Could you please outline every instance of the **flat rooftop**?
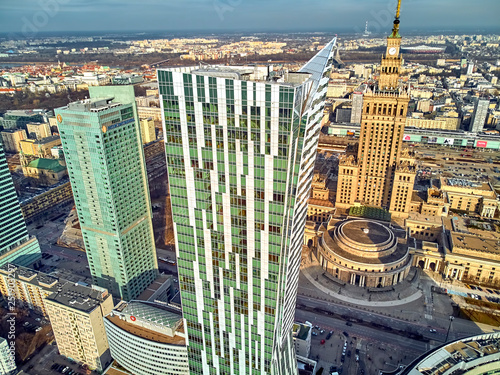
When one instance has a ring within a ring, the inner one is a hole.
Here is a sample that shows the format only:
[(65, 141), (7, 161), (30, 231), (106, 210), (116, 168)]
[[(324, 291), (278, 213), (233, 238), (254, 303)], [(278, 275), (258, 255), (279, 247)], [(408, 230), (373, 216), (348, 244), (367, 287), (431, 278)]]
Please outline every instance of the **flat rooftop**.
[(431, 216), (423, 214), (416, 212), (410, 212), (407, 221), (412, 221), (423, 222), (423, 223), (435, 225), (435, 226), (442, 225), (442, 220), (441, 216)]
[(94, 287), (88, 287), (73, 283), (68, 281), (59, 287), (54, 293), (47, 297), (47, 299), (77, 310), (85, 312), (90, 312), (99, 306), (105, 299), (107, 297), (111, 298), (111, 295), (107, 294), (106, 290), (101, 288), (97, 289)]
[(500, 255), (500, 241), (495, 239), (486, 238), (482, 238), (476, 235), (456, 232), (452, 232), (451, 236), (452, 240), (452, 253), (461, 253), (460, 249), (465, 249), (477, 252), (480, 257), (483, 252), (482, 258), (487, 257), (486, 253), (494, 254), (498, 256)]
[(441, 181), (442, 185), (442, 189), (446, 191), (446, 187), (451, 187), (456, 189), (460, 189), (469, 190), (467, 189), (479, 190), (490, 191), (491, 189), (489, 184), (485, 182), (481, 182), (473, 181), (467, 179), (451, 178), (442, 178)]
[(59, 280), (59, 279), (41, 272), (28, 268), (7, 263), (4, 263), (0, 268), (0, 273), (13, 277), (17, 280), (23, 281), (36, 286), (39, 286), (46, 290), (51, 291), (57, 291), (67, 280)]
[(227, 78), (236, 80), (262, 82), (269, 83), (273, 83), (292, 86), (299, 86), (313, 76), (311, 73), (303, 72), (293, 72), (278, 70), (280, 71), (273, 70), (273, 66), (269, 65), (259, 66), (233, 66), (211, 65), (213, 66), (200, 67), (185, 67), (180, 70), (178, 68), (164, 69), (168, 71), (181, 71), (188, 72), (192, 74), (214, 77)]
[(115, 102), (112, 103), (113, 97), (109, 97), (105, 98), (93, 98), (80, 100), (69, 103), (66, 107), (59, 108), (60, 111), (84, 112), (88, 112), (90, 113), (94, 112), (98, 112), (112, 108), (121, 106), (123, 104)]

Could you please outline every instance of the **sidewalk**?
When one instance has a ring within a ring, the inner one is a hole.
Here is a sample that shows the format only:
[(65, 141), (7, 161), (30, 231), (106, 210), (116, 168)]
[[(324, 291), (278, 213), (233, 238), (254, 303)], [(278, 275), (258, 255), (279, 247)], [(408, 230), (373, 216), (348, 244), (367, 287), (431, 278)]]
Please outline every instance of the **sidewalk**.
[[(362, 306), (373, 307), (388, 307), (404, 305), (420, 299), (423, 295), (421, 291), (419, 290), (408, 296), (400, 299), (396, 299), (384, 301), (372, 301), (364, 299), (353, 298), (346, 295), (340, 294), (342, 289), (344, 291), (347, 287), (343, 287), (337, 292), (324, 286), (313, 278), (307, 269), (302, 269), (303, 275), (318, 289), (324, 293), (336, 299), (349, 303)], [(394, 294), (394, 292), (385, 292), (388, 293)]]

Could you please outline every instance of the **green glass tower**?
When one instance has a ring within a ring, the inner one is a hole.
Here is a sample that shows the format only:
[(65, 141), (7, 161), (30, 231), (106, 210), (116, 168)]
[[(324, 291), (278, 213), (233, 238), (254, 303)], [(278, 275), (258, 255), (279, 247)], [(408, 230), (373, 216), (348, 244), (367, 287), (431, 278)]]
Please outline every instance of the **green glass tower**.
[(297, 72), (274, 71), (271, 67), (192, 67), (158, 70), (159, 89), (164, 117), (164, 130), (183, 313), (187, 334), (190, 374), (267, 374), (294, 375), (297, 370), (292, 334), (303, 235), (311, 183), (335, 39)]
[(8, 262), (26, 267), (28, 267), (37, 260), (41, 258), (41, 252), (37, 238), (29, 236), (19, 203), (13, 182), (10, 173), (1, 140), (0, 141), (0, 265)]
[(94, 284), (108, 289), (113, 295), (126, 300), (135, 299), (156, 277), (158, 272), (151, 217), (151, 208), (144, 157), (133, 87), (90, 87), (90, 99), (74, 102), (55, 110), (64, 152), (91, 272)]

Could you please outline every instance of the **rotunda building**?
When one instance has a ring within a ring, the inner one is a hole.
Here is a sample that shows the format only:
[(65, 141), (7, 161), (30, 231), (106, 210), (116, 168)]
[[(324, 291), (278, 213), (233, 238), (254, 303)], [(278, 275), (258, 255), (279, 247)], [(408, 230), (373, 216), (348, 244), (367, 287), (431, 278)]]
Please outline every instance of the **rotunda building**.
[(408, 275), (411, 265), (411, 256), (409, 252), (405, 232), (397, 233), (389, 224), (367, 219), (347, 219), (335, 223), (331, 222), (320, 235), (317, 251), (318, 260), (323, 268), (331, 275), (343, 282), (363, 287), (376, 288), (391, 286), (400, 282)]

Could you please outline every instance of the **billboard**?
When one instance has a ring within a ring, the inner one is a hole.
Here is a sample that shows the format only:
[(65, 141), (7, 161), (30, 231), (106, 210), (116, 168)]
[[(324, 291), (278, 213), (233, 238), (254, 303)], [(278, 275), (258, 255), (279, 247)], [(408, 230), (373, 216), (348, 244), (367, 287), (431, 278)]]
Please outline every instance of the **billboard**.
[(428, 143), (437, 143), (437, 137), (429, 137), (428, 139)]
[(453, 145), (454, 143), (454, 139), (450, 138), (445, 138), (443, 144), (444, 145)]
[(403, 139), (403, 141), (411, 141), (411, 135), (407, 134), (404, 134)]
[(476, 146), (476, 147), (485, 148), (487, 147), (488, 142), (486, 141), (477, 141)]

